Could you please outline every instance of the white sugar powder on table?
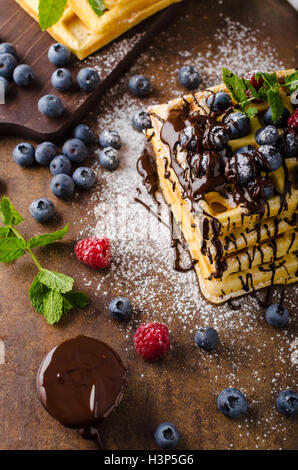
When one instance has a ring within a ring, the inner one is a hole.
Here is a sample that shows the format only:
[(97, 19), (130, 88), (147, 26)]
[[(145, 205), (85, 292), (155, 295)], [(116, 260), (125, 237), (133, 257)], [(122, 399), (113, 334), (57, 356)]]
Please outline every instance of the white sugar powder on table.
[[(93, 192), (81, 236), (93, 234), (108, 236), (112, 242), (113, 260), (110, 270), (103, 277), (94, 275), (92, 280), (85, 281), (87, 286), (91, 284), (96, 295), (101, 298), (123, 295), (130, 298), (137, 313), (128, 324), (119, 326), (127, 340), (127, 351), (132, 348), (132, 335), (138, 324), (144, 321), (163, 321), (170, 328), (174, 322), (185, 336), (185, 341), (193, 343), (194, 330), (203, 325), (209, 325), (218, 329), (220, 335), (225, 329), (225, 336), (221, 337), (222, 349), (220, 354), (215, 351), (212, 355), (199, 354), (201, 366), (217, 368), (219, 373), (211, 378), (214, 390), (222, 378), (221, 353), (231, 366), (226, 378), (229, 384), (241, 388), (246, 394), (254, 393), (254, 387), (239, 383), (237, 376), (243, 365), (252, 369), (255, 384), (263, 382), (267, 376), (261, 357), (269, 347), (274, 349), (272, 380), (272, 396), (276, 395), (280, 390), (279, 378), (274, 375), (275, 366), (284, 365), (283, 383), (291, 385), (295, 360), (291, 362), (292, 346), (295, 338), (290, 328), (273, 333), (268, 343), (260, 341), (258, 349), (249, 339), (253, 336), (262, 339), (262, 328), (260, 324), (262, 313), (255, 300), (250, 296), (241, 297), (241, 312), (235, 312), (226, 304), (216, 307), (208, 303), (201, 294), (194, 271), (183, 275), (173, 270), (173, 251), (170, 247), (170, 235), (168, 227), (168, 209), (164, 201), (161, 206), (161, 217), (165, 225), (159, 222), (133, 199), (137, 196), (156, 211), (157, 209), (143, 187), (136, 169), (136, 163), (145, 145), (144, 136), (132, 129), (131, 116), (137, 108), (142, 107), (142, 101), (132, 96), (127, 90), (128, 74), (100, 100), (100, 111), (97, 124), (97, 133), (109, 128), (119, 130), (123, 144), (120, 151), (121, 165), (115, 172), (103, 171), (96, 162), (94, 167), (98, 174), (99, 186)], [(171, 99), (181, 95), (181, 88), (177, 83), (177, 70), (186, 62), (195, 64), (201, 72), (202, 87), (214, 85), (221, 82), (221, 68), (225, 66), (240, 74), (256, 69), (265, 71), (285, 68), (268, 40), (262, 43), (262, 52), (258, 48), (258, 31), (226, 18), (226, 27), (215, 33), (216, 46), (204, 55), (200, 54), (194, 57), (187, 49), (178, 51), (176, 64), (169, 70), (166, 78), (157, 83), (155, 77), (146, 73), (146, 66), (152, 59), (150, 48), (140, 56), (130, 73), (145, 73), (158, 91), (151, 96), (150, 104), (158, 103), (164, 87), (171, 91)], [(271, 423), (276, 412), (273, 408), (258, 425), (268, 433), (277, 431)], [(156, 46), (152, 46), (157, 69), (164, 73), (163, 53), (156, 51)], [(175, 50), (175, 40), (165, 32), (161, 34), (164, 48)], [(289, 306), (291, 312), (296, 311), (293, 301)], [(257, 405), (261, 399), (254, 398), (253, 406)], [(246, 427), (255, 419), (247, 418)], [(257, 439), (264, 445), (263, 435)], [(109, 293), (102, 287), (109, 285)], [(143, 191), (137, 195), (136, 187)], [(236, 348), (241, 341), (241, 351)], [(284, 431), (279, 425), (278, 432)], [(227, 338), (227, 325), (230, 332)], [(293, 285), (292, 290), (298, 291)], [(98, 149), (96, 155), (98, 161)]]

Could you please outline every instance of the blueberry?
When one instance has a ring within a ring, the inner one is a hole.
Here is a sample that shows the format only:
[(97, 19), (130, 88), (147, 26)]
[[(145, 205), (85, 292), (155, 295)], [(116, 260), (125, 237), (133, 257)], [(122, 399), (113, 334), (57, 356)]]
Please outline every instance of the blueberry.
[(223, 111), (230, 107), (232, 102), (229, 94), (225, 92), (221, 91), (215, 94), (210, 95), (207, 100), (207, 104), (210, 109), (214, 112), (218, 112)]
[(194, 152), (197, 150), (197, 138), (194, 134), (194, 130), (192, 126), (187, 126), (183, 131), (180, 136), (180, 144), (182, 147)]
[[(273, 196), (274, 192), (274, 187), (272, 181), (271, 182), (270, 178), (262, 178), (263, 192), (265, 199), (269, 199)], [(258, 194), (258, 184), (256, 184), (253, 182), (249, 182), (248, 185), (249, 190), (250, 188), (250, 194), (251, 192), (254, 196), (254, 192), (257, 191)]]
[(139, 97), (143, 97), (147, 95), (151, 92), (151, 84), (149, 80), (146, 77), (142, 75), (135, 75), (135, 76), (130, 77), (128, 86), (130, 91), (134, 94)]
[(199, 347), (207, 351), (209, 351), (215, 348), (218, 342), (218, 334), (216, 330), (211, 327), (200, 327), (202, 328), (198, 329), (195, 335), (195, 344)]
[(197, 69), (191, 65), (186, 65), (181, 68), (178, 73), (178, 79), (181, 85), (190, 90), (194, 90), (197, 89), (200, 81), (200, 75)]
[(130, 318), (132, 313), (132, 307), (130, 302), (127, 298), (123, 297), (118, 297), (109, 303), (109, 312), (112, 318), (118, 321), (124, 321)]
[(143, 110), (139, 110), (134, 113), (134, 114), (132, 118), (132, 123), (134, 128), (139, 131), (143, 131), (143, 130), (152, 128), (152, 125), (150, 117), (147, 112)]
[(16, 85), (23, 87), (27, 87), (30, 86), (34, 79), (34, 74), (32, 68), (28, 65), (24, 64), (20, 64), (14, 69), (13, 74), (13, 79)]
[(0, 45), (0, 54), (3, 54), (8, 53), (16, 57), (17, 55), (15, 47), (10, 43), (3, 43), (1, 44)]
[(291, 103), (294, 106), (298, 106), (298, 90), (296, 90), (292, 92), (290, 97)]
[(263, 170), (266, 171), (273, 172), (277, 170), (282, 166), (282, 161), (283, 163), (282, 157), (280, 153), (274, 146), (270, 145), (263, 145), (259, 147), (258, 152), (258, 160)]
[(290, 390), (284, 390), (279, 393), (276, 402), (277, 409), (281, 412), (286, 415), (291, 416), (298, 414), (298, 393), (294, 391)]
[(264, 117), (264, 121), (266, 125), (274, 125), (278, 128), (285, 127), (287, 126), (287, 122), (290, 116), (290, 113), (288, 109), (286, 108), (284, 108), (282, 116), (275, 124), (273, 121), (273, 119), (271, 107), (269, 107), (269, 108), (265, 114)]
[(273, 304), (267, 308), (265, 314), (266, 320), (269, 325), (276, 327), (283, 327), (287, 325), (288, 323), (289, 318), (289, 314), (288, 310), (284, 307), (277, 304)]
[(278, 130), (275, 126), (271, 125), (266, 125), (268, 126), (263, 127), (257, 131), (255, 135), (255, 139), (258, 145), (262, 146), (263, 145), (275, 145), (279, 139), (279, 135)]
[(53, 159), (58, 153), (58, 149), (57, 149), (56, 145), (51, 142), (44, 142), (40, 144), (39, 144), (36, 149), (36, 153), (35, 157), (37, 162), (40, 164), (45, 166), (50, 164), (50, 163)]
[(16, 163), (23, 167), (28, 167), (32, 166), (35, 162), (35, 150), (33, 146), (31, 144), (27, 143), (20, 143), (14, 148), (13, 153), (13, 158)]
[(96, 176), (95, 172), (91, 169), (87, 167), (81, 167), (76, 169), (72, 176), (74, 182), (77, 187), (84, 189), (88, 189), (92, 187), (95, 184), (96, 180)]
[(236, 154), (239, 154), (240, 153), (253, 155), (256, 151), (256, 148), (253, 147), (249, 145), (247, 146), (246, 146), (239, 148), (236, 152)]
[(154, 434), (155, 440), (157, 445), (162, 448), (168, 448), (168, 449), (176, 447), (178, 445), (180, 437), (179, 433), (175, 426), (171, 423), (167, 422), (164, 422), (157, 427)]
[(99, 142), (102, 147), (112, 147), (118, 151), (121, 147), (121, 140), (120, 136), (118, 132), (114, 130), (105, 130), (100, 134), (99, 138)]
[(229, 141), (229, 134), (227, 130), (223, 127), (219, 126), (215, 126), (210, 130), (206, 130), (204, 135), (203, 138), (203, 142), (206, 148), (209, 149), (214, 149), (221, 150), (226, 147)]
[(119, 165), (120, 162), (117, 151), (113, 148), (111, 147), (107, 147), (102, 150), (101, 151), (99, 157), (99, 162), (102, 167), (108, 170), (112, 171), (116, 169)]
[(95, 136), (91, 128), (86, 125), (82, 124), (80, 124), (75, 128), (74, 133), (74, 137), (81, 140), (86, 144), (93, 144), (95, 141)]
[(53, 95), (46, 95), (42, 97), (41, 97), (38, 102), (38, 108), (41, 113), (42, 114), (50, 118), (56, 118), (60, 117), (63, 113), (64, 109), (63, 105), (61, 101), (57, 96)]
[(237, 389), (231, 387), (222, 391), (219, 395), (217, 400), (217, 404), (218, 410), (226, 416), (230, 418), (238, 418), (244, 414), (247, 410), (247, 402), (245, 396), (242, 392)]
[(232, 157), (230, 162), (230, 166), (235, 167), (235, 157), (236, 159), (237, 170), (236, 168), (237, 179), (239, 184), (244, 185), (248, 183), (252, 178), (253, 174), (252, 166), (251, 165), (249, 156), (245, 153), (238, 153)]
[(30, 206), (30, 212), (33, 218), (37, 220), (38, 222), (43, 223), (47, 222), (53, 218), (55, 210), (54, 205), (51, 200), (44, 198), (40, 198), (42, 199), (38, 199), (34, 200)]
[(77, 78), (77, 82), (80, 88), (85, 91), (87, 92), (91, 92), (98, 88), (100, 81), (100, 77), (98, 73), (95, 69), (89, 68), (85, 68), (79, 71)]
[(8, 53), (3, 53), (5, 54), (0, 54), (0, 76), (4, 77), (5, 78), (11, 78), (14, 70), (17, 66), (17, 62), (16, 58), (12, 55)]
[(88, 150), (85, 144), (82, 140), (75, 138), (74, 138), (65, 142), (62, 149), (63, 153), (63, 154), (67, 156), (71, 162), (80, 164), (81, 163), (85, 161), (88, 155)]
[(11, 88), (9, 83), (7, 79), (1, 76), (0, 77), (0, 86), (2, 89), (2, 85), (4, 90), (4, 94), (5, 98), (9, 93), (10, 91), (10, 87)]
[(263, 191), (265, 199), (269, 199), (273, 196), (274, 192), (274, 188), (273, 184), (271, 180), (268, 181), (267, 179), (262, 179), (263, 185)]
[(66, 198), (72, 195), (74, 191), (75, 187), (74, 183), (72, 179), (69, 175), (63, 174), (58, 174), (53, 177), (50, 183), (50, 186), (52, 191), (54, 195), (60, 198)]
[(247, 136), (250, 132), (251, 128), (251, 124), (250, 120), (248, 116), (240, 112), (236, 112), (228, 115), (224, 122), (228, 127), (229, 132), (231, 140), (236, 139), (238, 139)]
[(54, 65), (58, 67), (63, 67), (67, 65), (70, 61), (71, 57), (71, 54), (69, 50), (65, 45), (58, 43), (56, 43), (49, 48), (48, 54), (48, 58), (50, 62)]
[(63, 155), (58, 155), (51, 161), (50, 166), (50, 171), (53, 175), (64, 174), (69, 175), (71, 172), (71, 168), (72, 168), (70, 160), (65, 156)]
[(298, 156), (298, 138), (294, 133), (288, 132), (286, 135), (285, 143), (286, 149), (286, 157), (291, 157)]
[(62, 68), (60, 68), (53, 72), (51, 79), (51, 83), (54, 88), (61, 92), (63, 92), (67, 91), (72, 87), (73, 83), (72, 75), (71, 74), (68, 69)]

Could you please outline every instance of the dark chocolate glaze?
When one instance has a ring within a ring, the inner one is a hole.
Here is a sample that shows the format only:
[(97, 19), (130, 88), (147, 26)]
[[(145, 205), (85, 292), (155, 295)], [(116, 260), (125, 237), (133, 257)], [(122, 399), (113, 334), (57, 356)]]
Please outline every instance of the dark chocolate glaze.
[[(222, 227), (216, 218), (202, 211), (198, 201), (206, 198), (207, 194), (215, 191), (225, 198), (232, 197), (235, 203), (245, 208), (247, 213), (242, 212), (242, 226), (246, 217), (257, 213), (259, 221), (263, 219), (265, 215), (270, 216), (270, 207), (264, 195), (264, 188), (271, 183), (269, 176), (270, 169), (265, 158), (257, 149), (252, 153), (246, 153), (252, 172), (251, 185), (242, 185), (239, 181), (237, 158), (237, 154), (233, 154), (230, 146), (226, 143), (221, 151), (217, 150), (212, 139), (212, 131), (214, 127), (222, 126), (225, 130), (225, 119), (233, 111), (232, 107), (226, 111), (220, 124), (217, 119), (217, 115), (211, 112), (207, 113), (200, 105), (200, 111), (190, 112), (189, 103), (185, 100), (183, 109), (179, 111), (172, 111), (166, 121), (162, 123), (161, 134), (161, 140), (169, 148), (170, 160), (165, 159), (165, 177), (169, 178), (168, 165), (173, 169), (182, 189), (182, 197), (189, 201), (192, 212), (200, 217), (200, 230), (202, 238), (201, 250), (202, 254), (208, 257), (210, 263), (215, 262), (216, 269), (212, 276), (220, 279), (227, 268), (227, 263), (224, 259), (224, 251), (228, 250), (231, 243), (237, 251), (237, 240), (233, 234), (229, 233), (225, 238), (224, 247), (219, 239)], [(291, 192), (291, 184), (288, 178), (288, 172), (285, 160), (285, 150), (286, 142), (284, 136), (284, 143), (282, 151), (284, 175), (284, 189), (280, 197), (279, 215), (288, 208), (287, 201), (287, 194)], [(249, 276), (245, 279), (240, 278), (245, 291), (253, 290), (253, 281)], [(267, 226), (268, 238), (277, 238), (280, 221), (277, 217), (274, 221), (274, 233), (270, 234)], [(245, 229), (247, 234), (254, 229), (257, 233), (257, 243), (260, 243), (261, 235), (261, 226), (259, 222), (252, 230)], [(251, 267), (257, 249), (260, 253), (263, 261), (262, 247), (257, 247), (249, 258), (249, 267)], [(214, 259), (207, 247), (207, 240), (211, 240), (216, 252)], [(276, 260), (276, 244), (274, 240), (271, 244), (273, 252), (273, 260)], [(178, 149), (183, 152), (183, 164), (178, 157)], [(247, 247), (246, 235), (242, 232), (241, 234)], [(292, 220), (287, 223), (294, 225), (298, 220)], [(239, 269), (241, 271), (241, 263), (238, 257)], [(228, 220), (228, 232), (230, 228), (230, 220)], [(263, 177), (262, 172), (268, 175)]]
[(199, 261), (193, 259), (188, 267), (182, 266), (181, 261), (181, 255), (179, 247), (181, 246), (181, 240), (177, 238), (174, 234), (174, 217), (172, 211), (170, 211), (170, 220), (171, 242), (171, 247), (174, 248), (174, 264), (173, 266), (175, 270), (179, 272), (184, 273), (191, 271), (197, 263)]
[(97, 438), (98, 432), (96, 426), (111, 413), (113, 409), (119, 405), (126, 388), (127, 372), (119, 356), (106, 344), (94, 338), (82, 336), (67, 340), (54, 348), (46, 355), (39, 369), (37, 377), (37, 387), (40, 399), (47, 412), (63, 425), (70, 428), (84, 429), (84, 438)]
[(158, 189), (158, 177), (156, 165), (156, 162), (145, 148), (142, 154), (137, 161), (137, 170), (141, 177), (142, 177), (142, 181), (148, 192), (152, 197), (155, 202), (159, 205), (159, 203), (156, 199), (156, 192)]

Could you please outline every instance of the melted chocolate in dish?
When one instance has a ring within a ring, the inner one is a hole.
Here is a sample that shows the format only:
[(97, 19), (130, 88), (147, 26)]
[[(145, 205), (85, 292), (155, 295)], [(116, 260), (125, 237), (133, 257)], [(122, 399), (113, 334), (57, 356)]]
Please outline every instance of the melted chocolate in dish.
[(125, 392), (127, 372), (119, 356), (106, 344), (96, 339), (84, 336), (79, 336), (62, 343), (51, 350), (45, 357), (39, 369), (37, 377), (37, 388), (41, 402), (50, 415), (66, 427), (80, 429), (84, 438), (96, 440), (101, 446), (97, 425), (110, 414), (113, 409), (118, 406)]

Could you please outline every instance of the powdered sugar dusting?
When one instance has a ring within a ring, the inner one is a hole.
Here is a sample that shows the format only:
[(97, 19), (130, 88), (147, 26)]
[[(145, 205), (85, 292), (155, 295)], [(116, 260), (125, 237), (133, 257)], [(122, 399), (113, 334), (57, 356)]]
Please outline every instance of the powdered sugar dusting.
[[(219, 392), (223, 382), (227, 385), (238, 387), (250, 396), (251, 407), (257, 407), (262, 397), (254, 396), (255, 387), (269, 375), (264, 370), (263, 356), (269, 347), (276, 352), (272, 360), (271, 383), (272, 399), (284, 387), (293, 387), (293, 370), (297, 360), (297, 347), (293, 348), (295, 338), (292, 326), (294, 319), (292, 315), (288, 328), (280, 331), (273, 330), (270, 344), (262, 341), (263, 330), (266, 326), (264, 318), (255, 300), (250, 295), (241, 298), (241, 310), (234, 312), (227, 303), (217, 307), (208, 303), (201, 295), (195, 273), (180, 274), (173, 270), (173, 254), (170, 244), (168, 209), (160, 196), (162, 224), (154, 216), (158, 209), (141, 184), (141, 179), (136, 170), (136, 163), (145, 145), (145, 137), (131, 127), (131, 116), (136, 109), (142, 106), (142, 102), (127, 92), (128, 74), (104, 96), (100, 104), (101, 111), (96, 128), (97, 133), (108, 128), (118, 130), (122, 138), (121, 161), (120, 167), (112, 173), (100, 169), (98, 163), (93, 164), (99, 179), (99, 185), (92, 194), (81, 236), (93, 234), (109, 236), (113, 249), (113, 263), (105, 278), (105, 285), (109, 284), (109, 291), (103, 290), (103, 278), (95, 276), (85, 281), (101, 299), (122, 295), (131, 299), (134, 306), (134, 317), (128, 325), (120, 326), (127, 339), (127, 350), (132, 349), (132, 334), (140, 322), (151, 320), (163, 321), (170, 327), (177, 324), (185, 344), (193, 344), (193, 337), (197, 328), (203, 325), (209, 325), (218, 329), (221, 339), (221, 347), (211, 355), (199, 352), (200, 367), (216, 367), (219, 373), (211, 378), (214, 392)], [(225, 66), (240, 74), (256, 69), (264, 71), (283, 68), (284, 64), (278, 59), (276, 51), (270, 48), (269, 40), (262, 44), (262, 53), (257, 47), (258, 31), (225, 18), (225, 28), (215, 33), (215, 46), (209, 48), (207, 53), (194, 56), (188, 49), (178, 51), (176, 64), (170, 66), (165, 74), (162, 51), (158, 54), (154, 48), (154, 60), (162, 78), (157, 84), (155, 76), (148, 76), (154, 85), (154, 92), (150, 99), (150, 104), (161, 103), (166, 86), (167, 98), (174, 98), (183, 93), (177, 81), (177, 69), (187, 62), (196, 65), (201, 72), (202, 88), (215, 85), (221, 81), (221, 68)], [(266, 448), (269, 434), (277, 431), (271, 423), (277, 412), (273, 410), (259, 422), (260, 432), (256, 448)], [(146, 66), (153, 56), (150, 48), (137, 61), (131, 73), (138, 72), (146, 74)], [(175, 49), (175, 40), (166, 33), (162, 33), (163, 47), (170, 52)], [(244, 367), (251, 369), (250, 381), (239, 384), (237, 374)], [(240, 436), (248, 433), (247, 428), (256, 418), (247, 417), (239, 426)], [(151, 207), (155, 214), (149, 214), (143, 206), (134, 201), (136, 196)], [(284, 371), (283, 377), (276, 376), (274, 371), (282, 366)], [(196, 361), (189, 358), (187, 367), (196, 367)], [(294, 315), (295, 305), (291, 302), (289, 309)], [(228, 325), (230, 333), (221, 335)], [(278, 431), (282, 433), (284, 421), (282, 421)], [(223, 361), (230, 367), (224, 368)], [(297, 287), (290, 287), (298, 293)], [(184, 263), (190, 262), (186, 257)]]

